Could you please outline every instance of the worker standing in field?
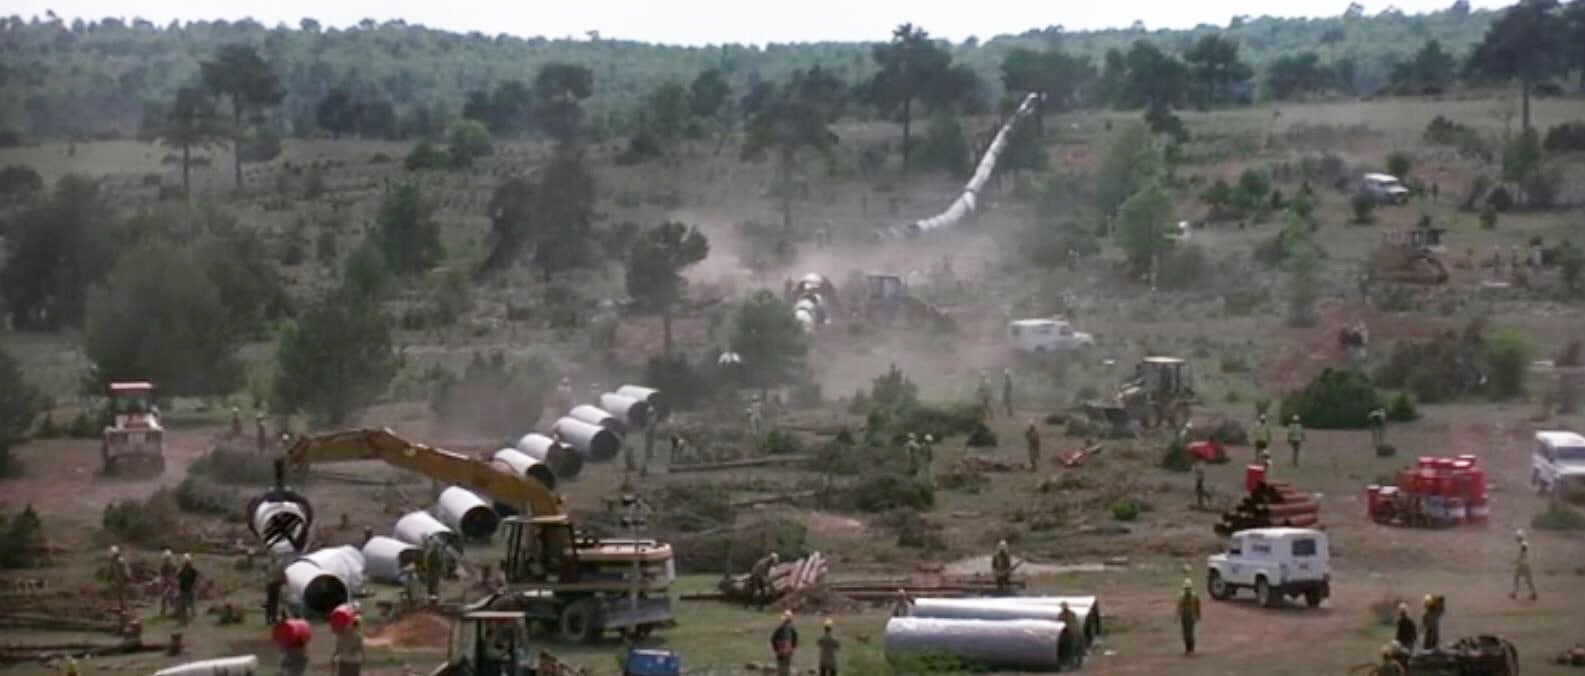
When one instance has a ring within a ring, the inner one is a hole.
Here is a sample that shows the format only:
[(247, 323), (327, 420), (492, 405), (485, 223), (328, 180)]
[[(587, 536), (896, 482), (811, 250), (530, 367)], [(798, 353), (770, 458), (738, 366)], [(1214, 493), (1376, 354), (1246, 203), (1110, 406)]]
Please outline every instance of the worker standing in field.
[(749, 593), (754, 602), (762, 609), (770, 599), (771, 591), (770, 576), (774, 567), (779, 563), (779, 553), (772, 551), (756, 562), (750, 570), (749, 579)]
[(997, 545), (991, 561), (993, 574), (997, 588), (998, 594), (1008, 594), (1011, 590), (1011, 578), (1013, 570), (1013, 565), (1006, 540), (1000, 540)]
[(1406, 657), (1405, 652), (1395, 641), (1383, 647), (1381, 654), (1381, 661), (1374, 671), (1374, 676), (1405, 676), (1406, 672), (1403, 663)]
[(1368, 415), (1368, 420), (1371, 431), (1372, 439), (1372, 450), (1381, 448), (1384, 444), (1387, 424), (1387, 417), (1385, 409), (1379, 406), (1371, 411)]
[(179, 569), (175, 561), (174, 555), (171, 550), (167, 549), (161, 553), (161, 563), (159, 569), (159, 616), (164, 617), (168, 611), (168, 607), (175, 598), (176, 590), (176, 580)]
[(1395, 638), (1396, 642), (1406, 651), (1412, 652), (1415, 648), (1417, 637), (1416, 625), (1410, 616), (1408, 607), (1406, 603), (1398, 603), (1398, 617)]
[(399, 578), (402, 584), (404, 604), (409, 608), (418, 606), (421, 598), (421, 576), (416, 563), (410, 561), (403, 565)]
[(1305, 440), (1305, 431), (1302, 425), (1298, 414), (1294, 414), (1288, 427), (1288, 432), (1287, 436), (1292, 454), (1292, 463), (1296, 468), (1299, 464), (1301, 448)]
[(1014, 416), (1014, 386), (1012, 373), (1010, 369), (1004, 369), (1004, 375), (1002, 393), (1002, 403), (1007, 416), (1011, 417)]
[(1177, 605), (1177, 613), (1180, 624), (1185, 651), (1184, 655), (1192, 655), (1195, 651), (1195, 633), (1196, 625), (1201, 617), (1201, 608), (1199, 599), (1194, 590), (1192, 580), (1186, 578), (1183, 582), (1182, 589)]
[(232, 437), (242, 437), (242, 423), (240, 415), (240, 409), (236, 406), (232, 406), (230, 409), (231, 414), (230, 433)]
[(1197, 461), (1193, 463), (1195, 478), (1195, 499), (1197, 508), (1203, 508), (1209, 497), (1205, 484), (1205, 474), (1203, 462)]
[(117, 545), (109, 548), (108, 575), (112, 593), (116, 600), (119, 612), (124, 615), (127, 611), (127, 597), (131, 580), (131, 571), (128, 562)]
[(819, 650), (819, 658), (817, 676), (837, 676), (838, 672), (837, 663), (838, 665), (837, 654), (840, 649), (840, 641), (834, 637), (833, 632), (834, 622), (830, 619), (825, 619), (823, 635), (817, 642)]
[(279, 620), (284, 619), (281, 613), (281, 594), (286, 582), (283, 570), (276, 567), (271, 573), (265, 587), (265, 596), (264, 609), (266, 626), (274, 626)]
[(256, 412), (255, 423), (256, 421), (256, 440), (257, 452), (262, 453), (266, 451), (268, 439), (268, 435), (263, 412)]
[(777, 667), (777, 676), (791, 676), (793, 656), (798, 646), (798, 635), (796, 629), (793, 625), (793, 612), (789, 610), (783, 612), (781, 622), (771, 635), (770, 641)]
[(921, 449), (915, 433), (909, 432), (906, 437), (904, 445), (904, 449), (906, 456), (908, 473), (911, 478), (917, 476), (920, 457), (921, 453)]
[(1435, 650), (1439, 648), (1440, 630), (1440, 622), (1445, 610), (1445, 597), (1427, 594), (1424, 599), (1424, 609), (1422, 617), (1423, 638), (1422, 643), (1425, 650)]
[(1271, 431), (1265, 414), (1260, 414), (1253, 433), (1254, 445), (1256, 460), (1258, 462), (1261, 454), (1269, 448), (1271, 440)]
[(762, 411), (762, 407), (758, 395), (753, 395), (746, 412), (748, 419), (750, 432), (757, 446), (760, 442), (763, 416)]
[(1038, 471), (1038, 466), (1040, 454), (1040, 434), (1038, 429), (1034, 420), (1030, 420), (1026, 428), (1025, 435), (1030, 468), (1031, 472)]
[(987, 419), (993, 418), (995, 411), (993, 407), (992, 391), (988, 376), (982, 371), (980, 375), (979, 383), (977, 389), (977, 394), (982, 414)]
[(1518, 551), (1514, 564), (1513, 589), (1510, 595), (1511, 598), (1518, 599), (1519, 583), (1522, 578), (1529, 589), (1529, 600), (1534, 601), (1538, 598), (1533, 581), (1530, 559), (1530, 549), (1523, 529), (1516, 531)]
[(933, 461), (934, 457), (933, 446), (935, 440), (932, 435), (926, 433), (919, 447), (920, 457), (920, 463), (924, 476), (924, 480), (933, 490), (935, 486), (933, 471)]
[(1084, 654), (1083, 642), (1081, 638), (1083, 629), (1077, 616), (1066, 601), (1062, 601), (1059, 606), (1058, 620), (1065, 626), (1060, 638), (1059, 655), (1066, 655), (1068, 659), (1068, 664), (1076, 668), (1082, 666)]
[(364, 641), (361, 632), (361, 617), (354, 615), (349, 625), (338, 632), (332, 656), (332, 660), (337, 676), (359, 676), (361, 672), (361, 666), (365, 657)]
[(199, 576), (190, 554), (184, 554), (182, 566), (177, 575), (178, 594), (178, 617), (185, 625), (195, 613), (196, 586)]

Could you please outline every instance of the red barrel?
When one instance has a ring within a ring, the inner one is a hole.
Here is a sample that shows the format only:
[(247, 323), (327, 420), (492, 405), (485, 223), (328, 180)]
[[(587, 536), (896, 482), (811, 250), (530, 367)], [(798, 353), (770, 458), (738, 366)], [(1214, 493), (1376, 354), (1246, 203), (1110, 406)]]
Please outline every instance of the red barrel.
[(1254, 491), (1257, 486), (1265, 480), (1265, 469), (1263, 465), (1257, 465), (1253, 464), (1246, 466), (1245, 480), (1244, 483), (1246, 491), (1250, 492)]
[(1423, 469), (1434, 467), (1436, 459), (1431, 456), (1420, 456), (1417, 460), (1416, 467)]
[(1468, 501), (1467, 508), (1466, 522), (1474, 524), (1482, 524), (1486, 523), (1490, 515), (1489, 506), (1485, 496), (1483, 495)]
[(311, 637), (311, 628), (307, 621), (300, 619), (289, 619), (276, 624), (272, 631), (272, 637), (275, 643), (283, 649), (299, 648), (307, 645)]
[(1483, 468), (1478, 465), (1470, 469), (1470, 497), (1472, 501), (1478, 501), (1484, 504), (1487, 500), (1487, 484), (1485, 474)]
[(1460, 461), (1466, 461), (1473, 465), (1478, 464), (1478, 456), (1471, 454), (1462, 454), (1455, 457)]
[(1468, 513), (1466, 500), (1460, 497), (1453, 497), (1448, 499), (1447, 504), (1448, 519), (1454, 523), (1466, 523), (1468, 520)]
[(1374, 519), (1379, 510), (1381, 498), (1381, 486), (1374, 484), (1366, 486), (1367, 515)]
[(1460, 459), (1453, 462), (1453, 471), (1456, 473), (1466, 471), (1474, 467), (1474, 463), (1467, 460)]
[(1453, 477), (1449, 474), (1437, 474), (1432, 477), (1432, 486), (1430, 493), (1437, 496), (1450, 497), (1455, 495)]
[(1451, 471), (1456, 460), (1450, 457), (1435, 457), (1434, 469), (1443, 472)]
[(1414, 481), (1414, 468), (1402, 468), (1398, 473), (1397, 482), (1397, 486), (1400, 491), (1407, 492), (1412, 492), (1412, 488)]

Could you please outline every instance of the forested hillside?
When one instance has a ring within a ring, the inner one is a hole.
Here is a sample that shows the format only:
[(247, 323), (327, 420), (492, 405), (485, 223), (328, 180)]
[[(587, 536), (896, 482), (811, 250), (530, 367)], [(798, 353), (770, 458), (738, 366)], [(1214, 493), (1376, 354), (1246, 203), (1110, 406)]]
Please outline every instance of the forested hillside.
[[(415, 120), (443, 120), (460, 110), (471, 92), (492, 90), (504, 81), (527, 81), (544, 64), (558, 61), (587, 67), (592, 75), (592, 95), (586, 103), (594, 136), (628, 133), (637, 114), (632, 105), (659, 82), (692, 80), (701, 70), (718, 67), (736, 92), (750, 91), (755, 83), (783, 80), (794, 71), (818, 65), (845, 81), (857, 82), (877, 70), (871, 54), (874, 44), (836, 43), (754, 46), (679, 47), (600, 39), (574, 40), (450, 33), (395, 21), (336, 30), (304, 18), (298, 26), (267, 27), (254, 21), (192, 23), (160, 27), (138, 19), (63, 22), (53, 17), (10, 17), (0, 21), (0, 124), (11, 141), (47, 138), (128, 136), (139, 130), (147, 103), (170, 101), (179, 87), (196, 82), (200, 63), (227, 45), (241, 43), (255, 47), (279, 77), (285, 98), (269, 112), (269, 123), (281, 134), (309, 135), (319, 130), (314, 108), (336, 87), (391, 119), (379, 136), (412, 137)], [(1374, 91), (1388, 81), (1395, 67), (1433, 39), (1454, 59), (1462, 59), (1493, 19), (1491, 12), (1473, 11), (1461, 0), (1446, 10), (1412, 17), (1392, 10), (1368, 17), (1354, 5), (1341, 16), (1322, 19), (1239, 18), (1226, 27), (1147, 31), (1145, 26), (1095, 32), (1064, 32), (1055, 11), (1051, 27), (950, 46), (953, 57), (978, 75), (977, 96), (988, 105), (1000, 100), (1003, 83), (999, 71), (1007, 54), (1018, 47), (1041, 49), (1056, 47), (1098, 71), (1123, 58), (1123, 52), (1141, 39), (1170, 54), (1184, 54), (1206, 35), (1217, 34), (1234, 43), (1255, 77), (1240, 89), (1240, 98), (1293, 94), (1267, 86), (1266, 74), (1276, 66), (1325, 74), (1330, 89), (1352, 94)]]

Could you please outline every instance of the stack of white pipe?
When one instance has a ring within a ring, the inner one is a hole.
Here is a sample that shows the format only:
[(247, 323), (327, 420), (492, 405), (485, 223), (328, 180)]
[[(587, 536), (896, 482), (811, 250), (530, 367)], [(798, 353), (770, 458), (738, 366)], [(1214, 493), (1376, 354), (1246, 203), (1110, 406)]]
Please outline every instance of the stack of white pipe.
[(650, 405), (643, 400), (611, 392), (606, 392), (599, 396), (599, 408), (609, 412), (621, 420), (630, 429), (642, 429), (648, 424), (650, 416)]
[(512, 448), (548, 466), (557, 478), (572, 478), (580, 473), (585, 459), (573, 445), (558, 442), (547, 436), (537, 433), (529, 433), (520, 438)]
[(568, 416), (593, 425), (604, 427), (619, 435), (624, 435), (628, 432), (628, 428), (624, 421), (612, 413), (593, 405), (584, 404), (575, 407), (569, 411)]
[(513, 448), (504, 448), (497, 451), (492, 457), (492, 462), (498, 465), (503, 466), (515, 474), (532, 478), (537, 480), (549, 490), (556, 488), (557, 476), (545, 462), (530, 455)]
[(1064, 624), (1046, 620), (996, 620), (892, 617), (885, 627), (885, 649), (888, 655), (916, 652), (923, 653), (946, 653), (966, 661), (992, 668), (1038, 671), (1056, 671), (1063, 665), (1059, 650)]

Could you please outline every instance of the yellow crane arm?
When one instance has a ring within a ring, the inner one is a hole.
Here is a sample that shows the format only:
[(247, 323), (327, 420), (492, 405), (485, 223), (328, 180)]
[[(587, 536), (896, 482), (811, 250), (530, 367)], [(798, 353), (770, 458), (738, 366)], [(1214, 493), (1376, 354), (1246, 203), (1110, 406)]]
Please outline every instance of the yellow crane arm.
[(326, 463), (375, 460), (446, 483), (462, 486), (538, 517), (561, 515), (561, 504), (555, 495), (536, 479), (506, 471), (491, 463), (454, 452), (408, 441), (386, 428), (361, 428), (298, 437), (285, 453), (286, 464), (297, 466)]

